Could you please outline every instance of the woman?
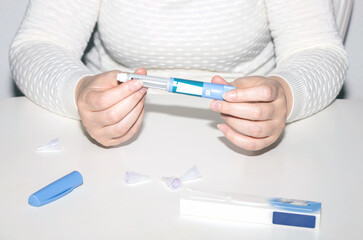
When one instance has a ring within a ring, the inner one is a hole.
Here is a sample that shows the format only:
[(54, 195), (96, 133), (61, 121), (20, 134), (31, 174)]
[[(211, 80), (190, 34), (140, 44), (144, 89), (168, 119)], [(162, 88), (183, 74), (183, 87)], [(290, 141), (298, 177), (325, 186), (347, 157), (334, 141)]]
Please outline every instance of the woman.
[[(179, 77), (225, 84), (229, 82), (238, 88), (225, 94), (225, 101), (211, 101), (211, 109), (220, 113), (225, 122), (217, 126), (233, 144), (251, 151), (261, 149), (275, 142), (283, 131), (285, 124), (311, 115), (326, 107), (335, 99), (343, 83), (347, 67), (347, 58), (335, 22), (331, 0), (232, 0), (228, 1), (218, 0), (132, 0), (97, 0), (79, 1), (31, 0), (23, 22), (12, 44), (10, 52), (11, 68), (17, 84), (24, 94), (37, 103), (54, 112), (68, 117), (81, 119), (90, 136), (105, 146), (117, 145), (127, 140), (135, 134), (143, 119), (146, 90), (138, 80), (117, 84), (115, 69), (124, 72), (133, 72), (150, 75)], [(86, 66), (80, 61), (97, 22), (97, 26), (94, 36), (94, 46), (85, 56)]]

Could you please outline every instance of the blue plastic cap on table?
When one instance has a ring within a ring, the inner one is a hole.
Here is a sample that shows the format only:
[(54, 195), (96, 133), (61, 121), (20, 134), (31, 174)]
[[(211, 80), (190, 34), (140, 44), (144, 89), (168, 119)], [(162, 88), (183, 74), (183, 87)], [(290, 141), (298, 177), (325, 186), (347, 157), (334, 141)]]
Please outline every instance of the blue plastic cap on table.
[(59, 179), (43, 188), (36, 192), (31, 195), (28, 200), (28, 203), (32, 206), (38, 207), (49, 203), (54, 201), (66, 195), (71, 192), (75, 188), (83, 184), (83, 178), (81, 174), (77, 171), (74, 171)]

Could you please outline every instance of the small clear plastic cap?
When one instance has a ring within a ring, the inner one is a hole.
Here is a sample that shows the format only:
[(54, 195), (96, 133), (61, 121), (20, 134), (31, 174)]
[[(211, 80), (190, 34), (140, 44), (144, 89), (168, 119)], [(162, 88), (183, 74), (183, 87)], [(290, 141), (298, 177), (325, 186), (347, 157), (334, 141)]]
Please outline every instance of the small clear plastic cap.
[(125, 182), (128, 184), (133, 184), (146, 182), (151, 180), (150, 176), (141, 174), (134, 172), (127, 171), (125, 174)]
[(163, 182), (172, 190), (177, 190), (182, 188), (183, 186), (182, 182), (180, 178), (170, 177), (162, 177), (161, 180)]
[(190, 169), (180, 178), (183, 183), (189, 181), (197, 179), (202, 177), (199, 170), (195, 164), (191, 169)]
[(51, 140), (48, 143), (41, 145), (36, 148), (36, 151), (39, 152), (54, 151), (61, 150), (61, 147), (59, 138), (56, 138)]
[(118, 73), (117, 76), (117, 80), (120, 82), (126, 82), (128, 79), (128, 74), (126, 73)]

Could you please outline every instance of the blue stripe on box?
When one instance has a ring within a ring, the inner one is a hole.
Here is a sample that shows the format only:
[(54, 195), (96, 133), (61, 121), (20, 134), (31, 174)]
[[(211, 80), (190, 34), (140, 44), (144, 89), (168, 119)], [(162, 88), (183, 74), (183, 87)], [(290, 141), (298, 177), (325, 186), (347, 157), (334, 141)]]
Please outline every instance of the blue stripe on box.
[(273, 218), (272, 220), (273, 224), (285, 225), (290, 226), (302, 227), (311, 228), (315, 228), (316, 217), (315, 216), (307, 215), (295, 214), (283, 212), (273, 212)]

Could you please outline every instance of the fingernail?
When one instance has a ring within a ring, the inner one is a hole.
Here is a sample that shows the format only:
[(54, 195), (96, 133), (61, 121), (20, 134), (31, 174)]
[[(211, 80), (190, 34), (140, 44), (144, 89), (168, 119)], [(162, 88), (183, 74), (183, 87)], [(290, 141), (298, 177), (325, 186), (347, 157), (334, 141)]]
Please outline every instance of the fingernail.
[(218, 124), (217, 126), (220, 131), (224, 134), (225, 134), (227, 130), (226, 126), (222, 124)]
[(147, 92), (148, 88), (144, 87), (142, 87), (139, 91), (144, 94), (145, 93)]
[(224, 99), (227, 100), (235, 100), (236, 98), (236, 92), (233, 90), (226, 92), (223, 96)]
[(211, 109), (214, 111), (219, 112), (221, 107), (221, 106), (220, 102), (216, 101), (213, 101), (211, 104)]
[(140, 89), (142, 86), (143, 85), (141, 81), (137, 80), (135, 81), (134, 81), (130, 84), (130, 88), (132, 91), (136, 91)]

